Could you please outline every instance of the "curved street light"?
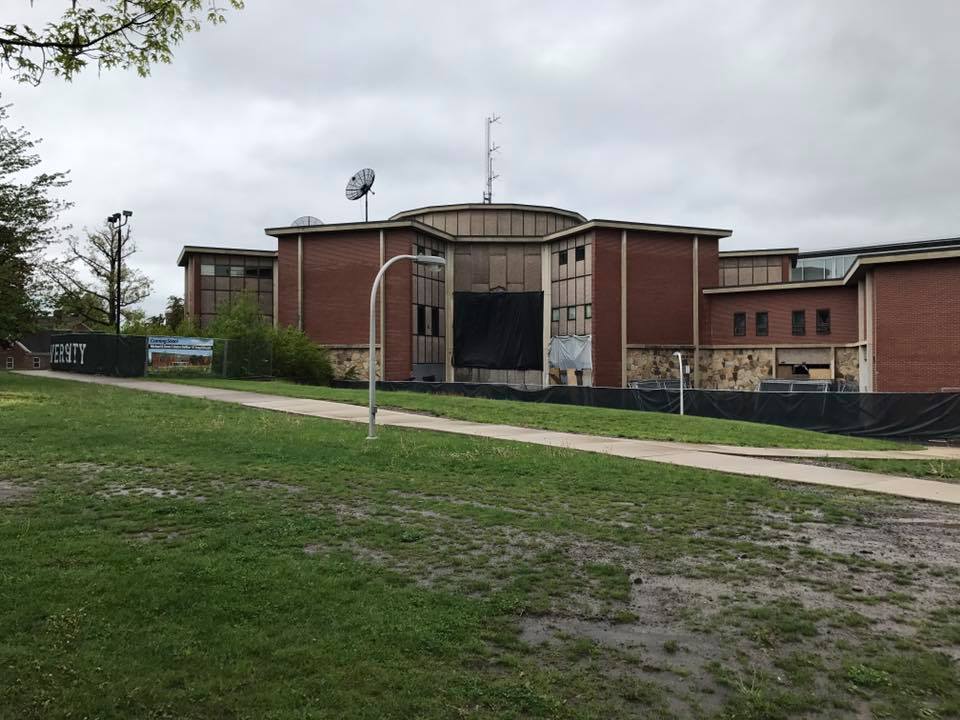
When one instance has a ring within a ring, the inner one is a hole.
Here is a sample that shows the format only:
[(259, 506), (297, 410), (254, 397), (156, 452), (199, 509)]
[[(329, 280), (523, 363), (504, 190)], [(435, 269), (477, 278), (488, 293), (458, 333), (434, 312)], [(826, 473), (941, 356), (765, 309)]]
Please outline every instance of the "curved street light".
[(376, 350), (375, 346), (376, 338), (376, 298), (381, 280), (388, 268), (395, 263), (402, 260), (411, 260), (415, 262), (443, 266), (447, 265), (445, 259), (441, 257), (424, 255), (398, 255), (388, 260), (380, 269), (374, 280), (371, 291), (370, 300), (369, 364), (368, 370), (369, 386), (369, 405), (368, 440), (376, 440), (376, 427), (375, 423), (376, 409)]

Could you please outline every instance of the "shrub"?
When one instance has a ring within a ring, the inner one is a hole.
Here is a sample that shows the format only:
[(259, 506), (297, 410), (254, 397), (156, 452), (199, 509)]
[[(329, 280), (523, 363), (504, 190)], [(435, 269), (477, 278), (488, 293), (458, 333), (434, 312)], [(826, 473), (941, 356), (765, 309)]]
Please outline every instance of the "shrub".
[(291, 326), (274, 331), (273, 354), (273, 376), (286, 378), (299, 382), (322, 385), (329, 385), (333, 372), (328, 352), (311, 341), (304, 332)]

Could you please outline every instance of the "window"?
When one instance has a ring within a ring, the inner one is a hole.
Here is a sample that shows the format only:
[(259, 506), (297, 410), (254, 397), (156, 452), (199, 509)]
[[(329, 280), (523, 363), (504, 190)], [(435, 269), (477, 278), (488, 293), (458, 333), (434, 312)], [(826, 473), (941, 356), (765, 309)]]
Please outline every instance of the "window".
[(11, 356), (7, 356), (6, 359), (6, 369), (10, 370), (14, 368), (14, 358)]
[(819, 335), (829, 335), (831, 331), (830, 327), (831, 323), (830, 318), (830, 309), (818, 309), (816, 312), (816, 333)]
[(424, 255), (425, 253), (425, 249), (423, 245), (417, 245), (416, 248), (416, 255)]
[(440, 311), (439, 307), (431, 307), (432, 333), (433, 336), (440, 336)]
[(210, 264), (201, 264), (201, 276), (212, 276), (215, 274), (215, 270), (214, 265)]
[(425, 330), (426, 320), (425, 313), (426, 309), (424, 305), (417, 305), (416, 327), (415, 335), (425, 335)]
[(41, 361), (40, 357), (36, 356), (35, 355), (32, 359), (33, 367), (35, 369), (39, 369), (41, 365)]
[(244, 267), (240, 266), (230, 266), (229, 271), (229, 275), (232, 277), (244, 277)]
[(554, 322), (558, 322), (560, 319), (560, 310), (559, 308), (555, 308), (553, 309), (552, 310), (551, 317), (551, 321)]
[(756, 330), (756, 336), (767, 336), (769, 328), (768, 314), (765, 310), (761, 312), (757, 312), (755, 316)]
[(576, 320), (576, 306), (569, 306), (567, 309), (567, 320), (571, 321)]
[(805, 336), (805, 310), (794, 310), (792, 313), (792, 335), (797, 336)]
[(579, 262), (585, 260), (585, 246), (579, 246), (575, 248), (575, 261)]
[(566, 250), (564, 250), (559, 252), (559, 265), (567, 265), (568, 254)]
[(584, 306), (585, 310), (585, 319), (591, 319), (592, 317), (592, 304), (587, 304)]
[(746, 313), (739, 312), (734, 314), (733, 318), (734, 320), (734, 336), (746, 336)]
[(215, 268), (215, 276), (225, 277), (229, 276), (230, 272), (230, 267), (225, 265), (216, 265)]

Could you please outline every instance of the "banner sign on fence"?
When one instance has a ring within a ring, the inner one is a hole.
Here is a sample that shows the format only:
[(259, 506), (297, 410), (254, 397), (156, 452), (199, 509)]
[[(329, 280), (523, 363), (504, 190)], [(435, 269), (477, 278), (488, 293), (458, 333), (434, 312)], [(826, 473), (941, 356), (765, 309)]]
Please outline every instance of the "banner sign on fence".
[(209, 372), (212, 362), (214, 347), (214, 339), (208, 338), (161, 336), (150, 336), (147, 340), (147, 363), (151, 371), (176, 370), (189, 369)]
[(145, 338), (141, 336), (118, 335), (98, 333), (65, 333), (52, 336), (50, 350), (50, 364), (52, 369), (62, 371), (130, 377), (142, 376), (144, 372), (145, 346)]

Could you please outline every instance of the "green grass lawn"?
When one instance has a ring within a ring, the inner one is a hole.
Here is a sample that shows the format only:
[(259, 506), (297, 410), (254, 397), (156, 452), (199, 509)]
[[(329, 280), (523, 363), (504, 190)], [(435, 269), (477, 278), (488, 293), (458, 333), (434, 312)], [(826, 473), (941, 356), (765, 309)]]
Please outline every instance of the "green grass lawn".
[(955, 483), (960, 482), (960, 461), (948, 460), (851, 459), (831, 459), (828, 465), (846, 469), (864, 470), (870, 472), (920, 478)]
[(955, 508), (507, 442), (386, 427), (374, 444), (357, 425), (94, 385), (0, 373), (0, 718), (721, 718), (725, 720), (828, 717), (945, 718), (960, 716), (960, 512)]
[[(377, 394), (378, 406), (424, 413), (461, 420), (541, 428), (550, 430), (639, 439), (764, 447), (878, 450), (911, 448), (902, 443), (819, 433), (777, 426), (690, 416), (600, 408), (472, 398), (401, 391), (381, 392)], [(228, 380), (212, 378), (192, 379), (151, 378), (188, 384), (367, 405), (367, 389), (318, 387), (279, 381)]]

